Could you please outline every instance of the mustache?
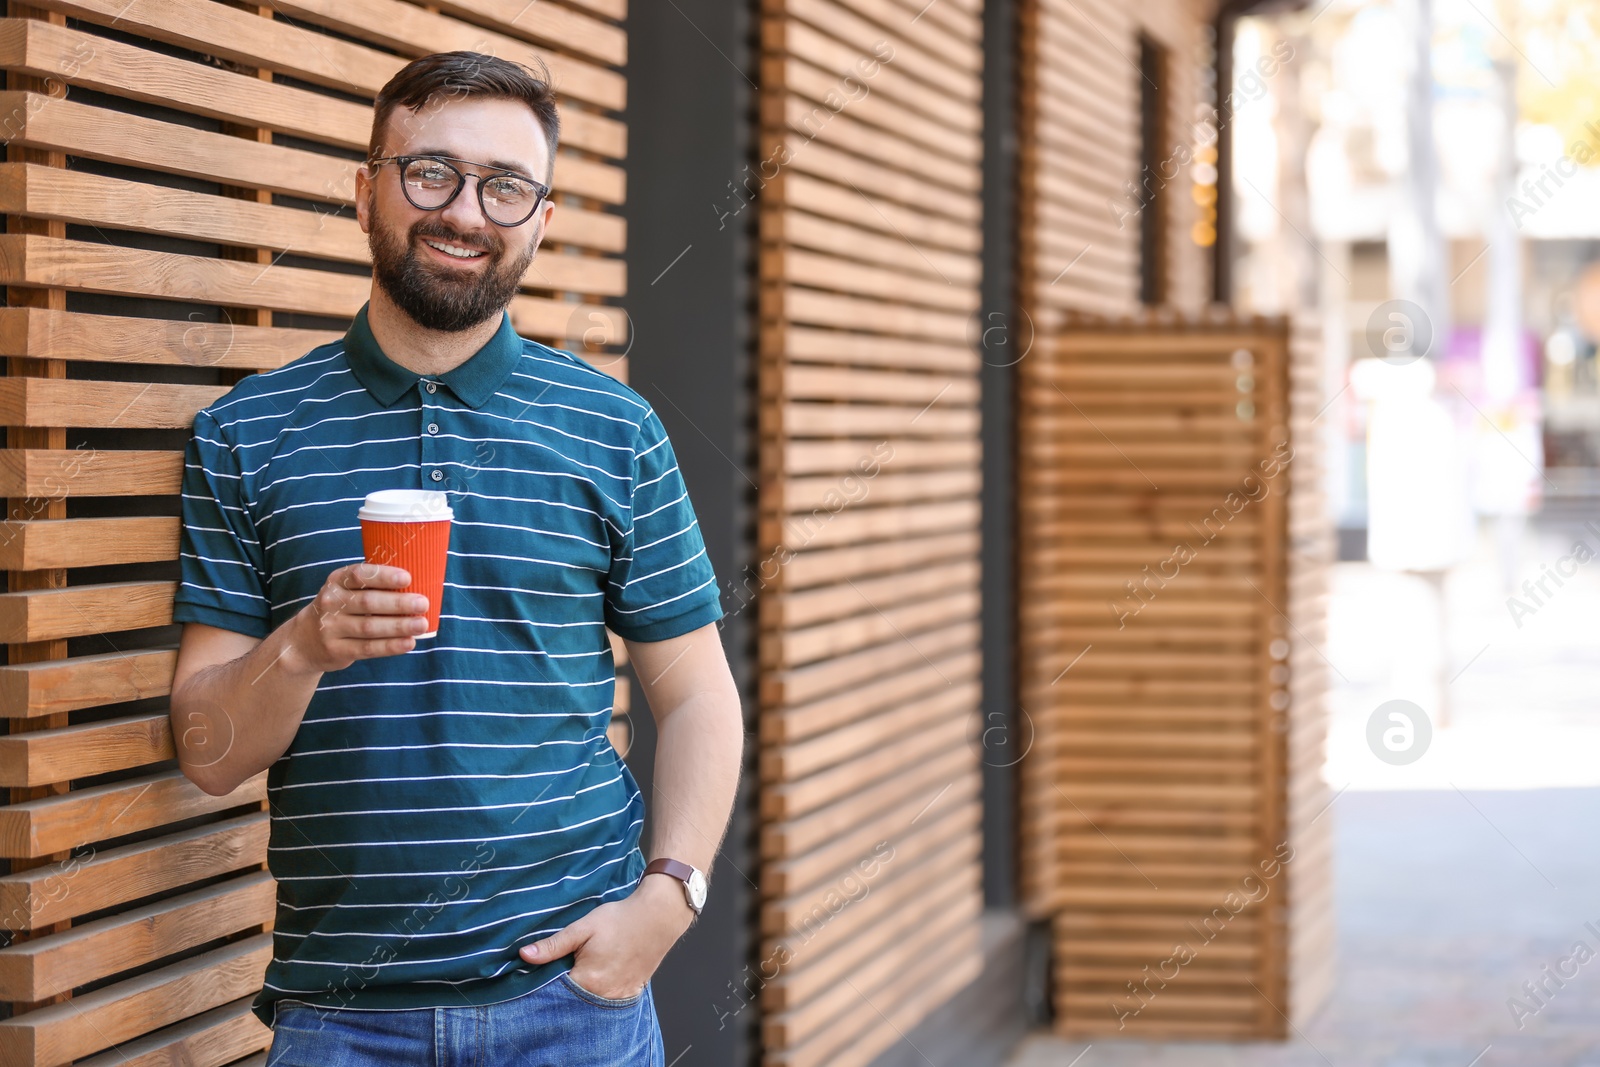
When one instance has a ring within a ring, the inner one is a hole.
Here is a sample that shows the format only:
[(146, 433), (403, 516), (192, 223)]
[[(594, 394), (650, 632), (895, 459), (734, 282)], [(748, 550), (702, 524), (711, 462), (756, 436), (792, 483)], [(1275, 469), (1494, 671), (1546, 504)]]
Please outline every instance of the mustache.
[(427, 221), (422, 221), (413, 226), (411, 232), (413, 237), (422, 238), (427, 237), (465, 247), (496, 254), (503, 252), (504, 242), (496, 235), (469, 237), (462, 235), (445, 226)]

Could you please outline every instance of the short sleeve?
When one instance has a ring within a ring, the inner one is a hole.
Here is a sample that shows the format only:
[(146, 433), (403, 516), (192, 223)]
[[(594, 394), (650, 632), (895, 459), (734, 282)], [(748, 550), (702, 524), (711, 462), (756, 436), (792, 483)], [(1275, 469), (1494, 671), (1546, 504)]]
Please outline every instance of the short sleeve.
[(263, 553), (252, 517), (243, 500), (241, 472), (236, 454), (210, 413), (201, 410), (195, 417), (192, 436), (186, 447), (181, 489), (180, 584), (174, 600), (173, 621), (198, 622), (263, 638), (271, 631), (271, 607), (267, 594)]
[(617, 634), (629, 640), (650, 642), (671, 639), (723, 618), (715, 575), (670, 442), (654, 410), (647, 412), (636, 437), (631, 500), (631, 525), (613, 556), (605, 603), (606, 624)]

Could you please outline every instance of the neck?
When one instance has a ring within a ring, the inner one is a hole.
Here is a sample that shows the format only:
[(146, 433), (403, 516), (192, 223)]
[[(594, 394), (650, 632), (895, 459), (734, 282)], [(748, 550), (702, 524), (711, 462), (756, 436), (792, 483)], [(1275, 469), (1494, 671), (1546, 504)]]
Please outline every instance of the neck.
[(387, 357), (408, 370), (425, 375), (443, 374), (467, 361), (498, 332), (502, 320), (500, 315), (491, 316), (482, 323), (461, 332), (443, 332), (420, 325), (393, 302), (374, 280), (368, 304), (368, 323), (374, 338)]

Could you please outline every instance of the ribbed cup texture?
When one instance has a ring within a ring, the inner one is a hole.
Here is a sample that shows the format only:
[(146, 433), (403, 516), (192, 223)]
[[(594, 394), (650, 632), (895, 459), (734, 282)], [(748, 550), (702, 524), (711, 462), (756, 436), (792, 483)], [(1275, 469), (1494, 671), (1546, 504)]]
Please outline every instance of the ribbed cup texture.
[(439, 625), (451, 520), (420, 522), (392, 522), (361, 519), (364, 556), (369, 563), (403, 568), (411, 575), (411, 583), (402, 592), (426, 594), (429, 602), (427, 613), (428, 631), (416, 636), (424, 638), (436, 636)]

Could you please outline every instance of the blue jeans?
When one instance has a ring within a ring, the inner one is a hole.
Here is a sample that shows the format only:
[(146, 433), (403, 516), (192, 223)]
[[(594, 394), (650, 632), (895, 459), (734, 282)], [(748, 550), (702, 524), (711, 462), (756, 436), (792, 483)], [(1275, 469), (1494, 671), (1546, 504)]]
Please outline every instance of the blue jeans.
[(620, 1001), (601, 997), (575, 984), (565, 972), (540, 988), (515, 999), (491, 1005), (387, 1010), (326, 1009), (289, 1000), (279, 1002), (267, 1067), (665, 1067), (664, 1046), (649, 984), (637, 995)]

